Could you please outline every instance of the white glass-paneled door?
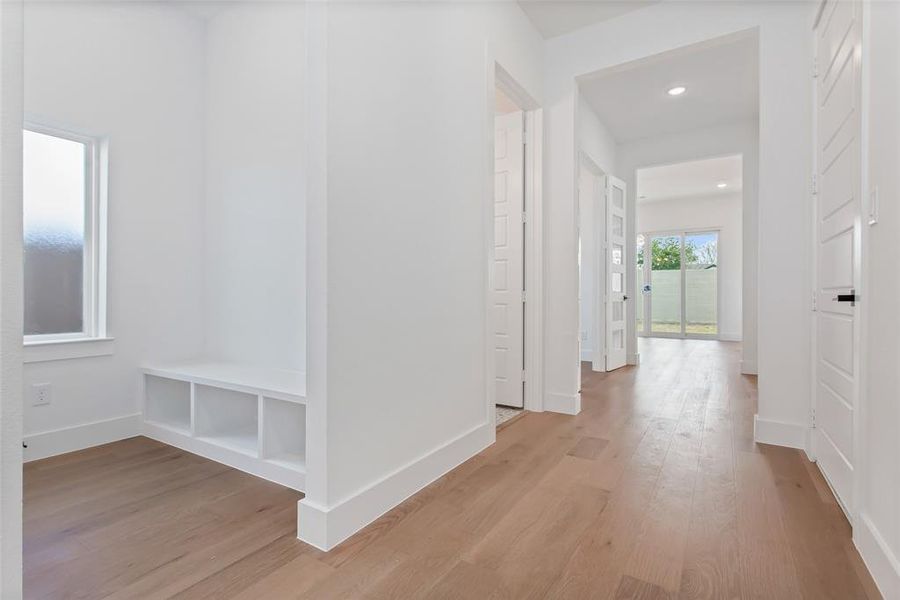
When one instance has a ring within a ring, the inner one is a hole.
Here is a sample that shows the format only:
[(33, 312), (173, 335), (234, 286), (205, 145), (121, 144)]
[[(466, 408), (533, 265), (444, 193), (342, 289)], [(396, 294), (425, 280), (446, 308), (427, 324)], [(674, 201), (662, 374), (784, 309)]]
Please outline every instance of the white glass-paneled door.
[(636, 306), (636, 327), (638, 335), (661, 337), (718, 338), (719, 286), (718, 230), (648, 233), (637, 236), (637, 262), (636, 281), (641, 283)]

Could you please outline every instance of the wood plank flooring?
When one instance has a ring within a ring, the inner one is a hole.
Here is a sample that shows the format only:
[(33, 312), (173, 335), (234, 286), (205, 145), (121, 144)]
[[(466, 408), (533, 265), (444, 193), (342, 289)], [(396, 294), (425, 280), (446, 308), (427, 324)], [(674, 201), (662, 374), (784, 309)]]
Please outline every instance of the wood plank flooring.
[(497, 443), (420, 492), (327, 555), (295, 540), (296, 503), (300, 494), (142, 437), (25, 465), (25, 586), (27, 598), (196, 598), (287, 599), (504, 598), (711, 599), (871, 599), (879, 596), (850, 540), (850, 529), (817, 469), (797, 451), (753, 444), (752, 423), (756, 400), (755, 379), (738, 374), (739, 346), (728, 342), (642, 339), (642, 366), (602, 375), (583, 369), (583, 412), (576, 417), (528, 413), (498, 432)]

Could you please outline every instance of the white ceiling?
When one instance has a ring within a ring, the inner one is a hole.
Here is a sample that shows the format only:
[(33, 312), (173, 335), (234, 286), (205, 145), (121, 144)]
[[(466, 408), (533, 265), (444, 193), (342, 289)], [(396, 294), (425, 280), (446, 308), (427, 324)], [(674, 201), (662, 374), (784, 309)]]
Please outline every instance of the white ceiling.
[[(686, 198), (696, 198), (740, 192), (742, 188), (742, 156), (736, 155), (640, 169), (636, 173), (638, 202), (648, 202)], [(716, 186), (720, 183), (726, 183), (728, 187), (721, 189)]]
[[(682, 48), (579, 78), (579, 91), (619, 143), (717, 125), (734, 121), (755, 118), (758, 114), (758, 46), (756, 35), (741, 34)], [(680, 96), (668, 96), (667, 90), (675, 86), (685, 86), (688, 90)]]
[(661, 0), (519, 0), (519, 4), (536, 28), (545, 39), (571, 32), (577, 29), (599, 22), (612, 19), (628, 12), (656, 3)]

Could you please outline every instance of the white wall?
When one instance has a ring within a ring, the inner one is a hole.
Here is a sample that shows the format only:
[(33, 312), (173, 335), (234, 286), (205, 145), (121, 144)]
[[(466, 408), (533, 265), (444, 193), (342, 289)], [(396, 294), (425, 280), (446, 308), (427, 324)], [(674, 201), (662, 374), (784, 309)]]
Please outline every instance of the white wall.
[(212, 17), (207, 26), (206, 63), (206, 276), (205, 348), (208, 355), (242, 363), (305, 371), (306, 354), (305, 281), (304, 67), (305, 63), (304, 9), (301, 3), (270, 3), (232, 3)]
[(596, 300), (595, 287), (603, 276), (598, 270), (603, 266), (595, 259), (596, 247), (594, 236), (596, 228), (595, 220), (600, 210), (598, 203), (599, 184), (601, 177), (592, 172), (586, 165), (582, 164), (579, 175), (579, 193), (580, 263), (580, 315), (581, 361), (592, 361), (592, 353), (597, 346), (596, 334), (594, 330), (594, 304)]
[(579, 148), (590, 156), (603, 170), (615, 175), (618, 167), (618, 144), (606, 125), (595, 113), (583, 96), (579, 95), (578, 100), (577, 125)]
[[(492, 132), (494, 87), (486, 54), (494, 57), (535, 99), (540, 97), (541, 38), (515, 3), (356, 3), (334, 3), (327, 9), (324, 40), (312, 34), (314, 60), (327, 48), (327, 73), (318, 66), (310, 68), (327, 82), (327, 107), (319, 105), (318, 117), (325, 117), (325, 132), (312, 125), (312, 142), (327, 149), (327, 180), (311, 184), (318, 193), (310, 195), (310, 227), (326, 222), (327, 240), (310, 233), (310, 324), (327, 322), (325, 331), (310, 327), (310, 421), (319, 428), (327, 421), (324, 444), (311, 443), (322, 431), (311, 432), (310, 463), (327, 462), (327, 482), (320, 486), (312, 476), (303, 506), (329, 520), (361, 495), (378, 495), (353, 517), (352, 530), (395, 504), (420, 483), (428, 481), (490, 442), (494, 435), (488, 407), (486, 362), (488, 242), (493, 223), (488, 184), (493, 178)], [(332, 541), (347, 534), (330, 523), (319, 530)], [(393, 475), (406, 483), (388, 489), (381, 484)], [(301, 509), (301, 536), (313, 516)], [(318, 402), (327, 384), (327, 408)], [(475, 434), (473, 445), (459, 445)]]
[(897, 168), (897, 157), (900, 153), (900, 117), (897, 110), (900, 100), (900, 10), (898, 3), (867, 2), (870, 14), (864, 34), (863, 69), (869, 69), (870, 85), (864, 89), (868, 96), (868, 188), (878, 191), (880, 200), (879, 223), (867, 228), (864, 211), (863, 226), (868, 245), (867, 262), (868, 274), (861, 292), (866, 319), (863, 325), (864, 355), (869, 364), (863, 374), (864, 384), (859, 413), (862, 456), (856, 459), (860, 481), (858, 506), (859, 514), (854, 527), (854, 539), (885, 598), (900, 598), (900, 482), (897, 459), (900, 454), (900, 401), (900, 321), (897, 316), (897, 299), (900, 295), (900, 273), (897, 262), (900, 250), (900, 172)]
[[(135, 2), (131, 3), (28, 3), (25, 18), (25, 105), (30, 117), (109, 137), (108, 330), (116, 338), (113, 356), (28, 364), (25, 370), (26, 391), (32, 383), (48, 382), (53, 385), (52, 405), (33, 407), (25, 401), (25, 435), (131, 415), (138, 412), (137, 365), (144, 361), (190, 357), (201, 350), (203, 315), (203, 96), (204, 42), (202, 22), (171, 6)], [(28, 452), (43, 453), (33, 443)]]
[[(621, 146), (621, 170), (629, 186), (629, 197), (633, 204), (636, 198), (636, 170), (642, 167), (673, 164), (687, 161), (738, 154), (742, 155), (742, 284), (741, 304), (742, 310), (741, 326), (737, 330), (742, 334), (742, 370), (747, 373), (757, 372), (758, 288), (757, 270), (758, 256), (759, 172), (759, 124), (757, 120), (748, 120), (672, 135), (635, 141)], [(637, 350), (636, 337), (629, 336), (629, 352)]]
[[(597, 348), (594, 327), (595, 278), (604, 276), (598, 271), (605, 266), (597, 263), (595, 259), (596, 250), (594, 246), (595, 231), (598, 216), (605, 222), (605, 215), (596, 215), (595, 211), (597, 202), (596, 194), (602, 194), (603, 181), (584, 167), (583, 160), (579, 167), (579, 174), (581, 190), (579, 197), (579, 222), (581, 238), (581, 272), (580, 276), (581, 310), (580, 334), (582, 341), (581, 360), (590, 360), (589, 353)], [(590, 157), (593, 162), (607, 174), (616, 175), (617, 157), (618, 147), (615, 139), (583, 97), (579, 95), (577, 118), (578, 142), (580, 150)]]
[[(576, 76), (724, 35), (757, 28), (760, 47), (759, 236), (767, 242), (759, 251), (759, 418), (806, 429), (809, 423), (810, 389), (808, 286), (809, 225), (806, 211), (810, 168), (811, 106), (810, 64), (812, 55), (810, 31), (815, 3), (678, 3), (664, 2), (552, 39), (546, 43), (545, 70), (545, 205), (548, 210), (545, 242), (548, 278), (546, 393), (575, 396), (577, 382), (570, 367), (577, 359), (575, 238), (573, 232), (575, 145), (573, 128), (576, 99)], [(629, 246), (628, 264), (634, 263), (634, 249)], [(629, 296), (633, 297), (634, 281), (630, 281)]]
[(636, 229), (638, 233), (651, 232), (666, 232), (702, 228), (719, 230), (718, 250), (719, 294), (719, 338), (740, 341), (742, 329), (742, 272), (743, 268), (742, 227), (742, 196), (738, 192), (697, 198), (660, 199), (651, 201), (642, 201), (637, 204), (636, 217)]

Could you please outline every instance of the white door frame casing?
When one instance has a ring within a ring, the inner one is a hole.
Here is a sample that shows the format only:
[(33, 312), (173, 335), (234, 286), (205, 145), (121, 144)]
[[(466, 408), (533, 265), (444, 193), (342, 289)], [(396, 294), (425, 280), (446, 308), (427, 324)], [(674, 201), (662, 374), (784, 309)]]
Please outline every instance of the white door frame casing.
[(18, 598), (22, 596), (22, 484), (23, 386), (22, 323), (23, 319), (22, 206), (22, 132), (24, 121), (23, 4), (21, 0), (0, 1), (0, 66), (3, 70), (0, 85), (0, 247), (0, 290), (0, 383), (0, 598)]
[[(596, 372), (606, 372), (605, 320), (606, 310), (603, 300), (605, 287), (605, 269), (601, 269), (605, 256), (602, 245), (605, 241), (606, 213), (606, 194), (599, 191), (607, 172), (588, 152), (580, 149), (580, 165), (584, 167), (593, 179), (591, 196), (589, 200), (592, 204), (593, 214), (592, 256), (595, 267), (592, 282), (592, 296), (593, 300), (591, 308), (592, 321), (591, 334), (592, 341), (591, 356), (592, 370)], [(579, 241), (581, 238), (580, 217), (585, 199), (581, 197), (580, 184), (578, 188), (577, 212), (579, 216)], [(581, 274), (579, 272), (579, 299), (580, 297)], [(583, 331), (580, 322), (578, 332)]]
[(525, 174), (524, 273), (525, 289), (524, 326), (524, 406), (526, 410), (539, 412), (544, 410), (543, 393), (543, 313), (544, 299), (543, 276), (543, 217), (542, 170), (543, 112), (537, 101), (496, 59), (490, 44), (486, 46), (486, 133), (488, 142), (486, 146), (486, 188), (483, 202), (485, 267), (485, 327), (486, 407), (488, 423), (495, 424), (495, 406), (496, 400), (494, 377), (496, 370), (493, 347), (492, 306), (494, 247), (494, 143), (495, 90), (499, 89), (523, 110), (525, 117)]

